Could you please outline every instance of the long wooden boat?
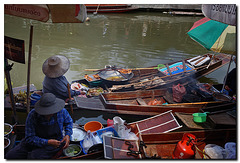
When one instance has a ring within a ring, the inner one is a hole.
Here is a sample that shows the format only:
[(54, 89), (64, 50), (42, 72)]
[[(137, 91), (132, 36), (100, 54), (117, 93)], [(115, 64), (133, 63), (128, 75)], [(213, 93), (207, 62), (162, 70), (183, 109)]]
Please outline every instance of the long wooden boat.
[[(139, 121), (137, 121), (127, 124), (127, 126), (132, 127), (132, 132), (133, 132), (137, 135), (141, 134), (142, 133), (164, 133), (176, 130), (182, 127), (173, 115), (171, 111), (169, 111), (146, 119), (142, 119)], [(79, 156), (71, 157), (65, 156), (61, 154), (57, 157), (54, 159), (99, 159), (103, 158), (103, 150), (99, 150), (92, 153), (88, 154), (81, 153)], [(13, 129), (14, 133), (14, 134), (11, 133), (9, 137), (11, 140), (11, 149), (14, 143), (16, 142), (20, 142), (25, 136), (25, 125), (14, 125)], [(69, 142), (72, 144), (79, 144), (79, 142)]]
[[(174, 149), (177, 142), (181, 140), (183, 134), (187, 132), (195, 135), (198, 139), (207, 143), (215, 143), (219, 145), (224, 142), (231, 141), (236, 141), (236, 128), (229, 129), (207, 130), (194, 131), (190, 130), (183, 124), (180, 125), (179, 121), (174, 117), (171, 111), (169, 111), (164, 113), (145, 119), (126, 124), (127, 128), (132, 130), (131, 132), (135, 133), (139, 140), (145, 144), (148, 147), (141, 149), (143, 152), (140, 157), (133, 156), (127, 156), (127, 149), (123, 151), (124, 157), (120, 155), (119, 159), (130, 158), (128, 159), (145, 158), (168, 158), (165, 153), (161, 149), (168, 148), (168, 144), (170, 144), (169, 147), (168, 152)], [(88, 154), (81, 154), (80, 156), (72, 157), (68, 157), (62, 155), (55, 159), (103, 159), (107, 155), (108, 157), (110, 153), (106, 153), (101, 150)], [(24, 138), (25, 130), (25, 125), (14, 125), (14, 134), (9, 136), (13, 145), (15, 140), (19, 141)], [(125, 144), (124, 142), (129, 140), (116, 138), (116, 140), (118, 139)], [(116, 146), (116, 151), (117, 149), (120, 153), (119, 148), (120, 146)], [(135, 144), (140, 147), (142, 143), (138, 144)], [(202, 146), (201, 147), (197, 144), (201, 150)], [(156, 153), (158, 157), (154, 156)], [(113, 159), (118, 157), (114, 156)], [(104, 150), (106, 150), (105, 147), (104, 145)], [(163, 152), (164, 155), (160, 154)], [(212, 139), (215, 138), (215, 140)]]
[(203, 151), (204, 147), (208, 144), (215, 144), (220, 146), (224, 148), (224, 145), (228, 142), (236, 142), (237, 138), (237, 133), (236, 129), (217, 129), (215, 130), (209, 130), (189, 131), (179, 132), (161, 133), (141, 134), (140, 137), (141, 137), (141, 141), (143, 141), (147, 147), (148, 148), (143, 148), (143, 158), (154, 158), (169, 159), (173, 159), (172, 156), (174, 150), (178, 142), (182, 140), (184, 134), (187, 133), (193, 134), (197, 139), (197, 143), (196, 145), (199, 150), (196, 150), (195, 159), (203, 159), (203, 153), (198, 151)]
[(214, 54), (207, 54), (195, 57), (169, 63), (163, 65), (166, 67), (162, 68), (154, 69), (158, 66), (149, 67), (147, 68), (135, 69), (131, 69), (134, 75), (128, 82), (121, 85), (111, 85), (111, 88), (109, 88), (109, 91), (129, 91), (141, 89), (151, 89), (162, 88), (171, 85), (175, 83), (187, 81), (190, 79), (197, 79), (210, 73), (218, 69), (229, 62), (231, 58), (230, 55), (224, 54), (212, 55)]
[[(214, 98), (214, 96), (207, 94), (210, 97), (204, 101), (195, 102), (175, 103), (173, 100), (172, 95), (166, 87), (165, 89), (140, 90), (135, 91), (119, 92), (103, 93), (99, 95), (99, 98), (89, 99), (79, 97), (75, 97), (75, 101), (78, 108), (82, 109), (102, 111), (116, 113), (121, 114), (144, 115), (148, 115), (150, 116), (159, 114), (171, 110), (174, 114), (175, 112), (192, 113), (198, 112), (201, 110), (208, 111), (208, 106), (212, 111), (216, 111), (218, 107), (221, 107), (222, 105), (230, 107), (234, 107), (237, 103), (230, 101), (221, 101)], [(196, 97), (189, 92), (184, 97), (191, 96)], [(159, 104), (156, 105), (152, 105), (151, 102), (155, 102)], [(193, 88), (190, 85), (189, 88)]]
[(127, 12), (138, 9), (138, 8), (130, 6), (132, 5), (124, 4), (85, 4), (88, 13), (92, 13), (96, 12), (101, 13), (120, 13)]

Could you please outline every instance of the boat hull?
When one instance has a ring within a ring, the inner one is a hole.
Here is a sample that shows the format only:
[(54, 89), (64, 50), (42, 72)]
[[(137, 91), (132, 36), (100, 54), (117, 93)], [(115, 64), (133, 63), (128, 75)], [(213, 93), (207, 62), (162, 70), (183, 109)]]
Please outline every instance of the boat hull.
[[(194, 135), (197, 139), (198, 140), (196, 146), (202, 151), (207, 144), (215, 144), (220, 146), (224, 148), (225, 143), (230, 142), (236, 142), (237, 135), (236, 134), (236, 129), (219, 129), (217, 130), (203, 130), (195, 131), (173, 132), (167, 133), (145, 134), (141, 134), (141, 139), (145, 144), (148, 148), (143, 148), (144, 154), (144, 158), (149, 158), (154, 157), (154, 154), (162, 159), (172, 159), (172, 155), (175, 148), (178, 142), (182, 140), (184, 133), (189, 133)], [(195, 159), (203, 159), (203, 155), (202, 153), (197, 151), (195, 155)]]

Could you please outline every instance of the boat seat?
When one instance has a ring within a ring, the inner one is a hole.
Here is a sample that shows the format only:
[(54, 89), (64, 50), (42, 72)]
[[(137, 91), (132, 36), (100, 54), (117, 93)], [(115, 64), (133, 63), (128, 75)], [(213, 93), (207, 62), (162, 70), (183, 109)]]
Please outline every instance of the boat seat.
[(145, 101), (141, 98), (138, 98), (136, 99), (139, 105), (147, 105)]

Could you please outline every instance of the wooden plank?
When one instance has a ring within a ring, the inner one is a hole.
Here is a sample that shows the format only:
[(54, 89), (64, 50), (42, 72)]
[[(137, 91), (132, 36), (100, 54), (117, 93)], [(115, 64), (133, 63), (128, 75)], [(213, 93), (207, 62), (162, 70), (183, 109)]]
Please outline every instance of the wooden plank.
[(236, 119), (235, 119), (231, 116), (226, 113), (220, 113), (216, 114), (210, 115), (209, 116), (214, 123), (218, 125), (236, 125)]
[(142, 105), (147, 105), (145, 101), (141, 98), (138, 98), (136, 99), (139, 104)]
[(193, 121), (193, 117), (192, 114), (186, 113), (181, 113), (175, 112), (175, 114), (188, 128), (195, 129), (210, 129), (214, 128), (214, 125), (208, 117), (207, 120), (205, 123), (196, 123)]

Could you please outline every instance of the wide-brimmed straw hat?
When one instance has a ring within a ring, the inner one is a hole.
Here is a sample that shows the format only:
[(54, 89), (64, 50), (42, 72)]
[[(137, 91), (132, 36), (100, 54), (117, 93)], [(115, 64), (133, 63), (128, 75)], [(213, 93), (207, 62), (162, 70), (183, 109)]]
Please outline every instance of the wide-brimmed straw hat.
[(43, 72), (47, 77), (52, 78), (56, 78), (61, 76), (65, 74), (68, 70), (70, 66), (70, 62), (68, 58), (62, 55), (55, 55), (50, 57), (43, 63), (42, 70)]
[(50, 93), (44, 93), (41, 97), (39, 101), (37, 101), (34, 107), (36, 112), (41, 115), (47, 115), (54, 114), (60, 111), (64, 108), (65, 104), (65, 101), (61, 99), (57, 98), (56, 97), (54, 94)]

